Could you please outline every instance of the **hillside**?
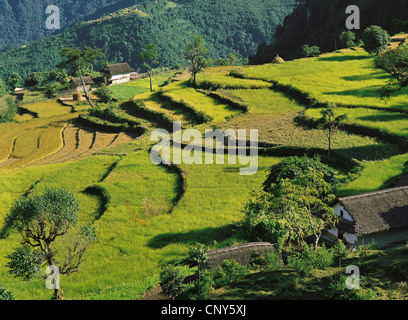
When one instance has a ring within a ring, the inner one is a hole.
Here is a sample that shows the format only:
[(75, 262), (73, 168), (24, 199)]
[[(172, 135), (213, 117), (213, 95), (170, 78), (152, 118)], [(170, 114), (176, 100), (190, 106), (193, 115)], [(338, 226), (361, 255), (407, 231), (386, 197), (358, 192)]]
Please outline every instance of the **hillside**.
[[(55, 33), (55, 30), (50, 31), (45, 26), (45, 21), (47, 17), (45, 11), (48, 5), (52, 4), (60, 7), (60, 25), (62, 29), (72, 25), (90, 15), (101, 14), (118, 7), (123, 8), (124, 5), (130, 5), (130, 1), (118, 0), (56, 0), (51, 2), (44, 0), (24, 0), (20, 1), (8, 0), (0, 0), (0, 49), (7, 46), (12, 47), (20, 45), (24, 45), (30, 42)], [(141, 1), (131, 1), (133, 4)]]
[(182, 53), (185, 45), (193, 34), (201, 34), (205, 39), (209, 48), (209, 56), (214, 59), (226, 57), (228, 53), (238, 53), (243, 59), (255, 54), (258, 44), (264, 42), (272, 42), (275, 28), (292, 11), (295, 0), (259, 0), (248, 2), (241, 0), (204, 1), (194, 0), (177, 0), (172, 2), (163, 0), (145, 2), (128, 10), (116, 7), (114, 11), (100, 15), (95, 14), (88, 18), (88, 22), (83, 22), (65, 30), (61, 33), (30, 43), (29, 45), (0, 53), (0, 77), (6, 78), (13, 72), (18, 72), (24, 77), (35, 71), (51, 71), (61, 60), (58, 52), (65, 47), (81, 47), (88, 46), (100, 49), (105, 53), (105, 59), (110, 62), (128, 62), (139, 71), (143, 71), (142, 65), (137, 56), (143, 46), (148, 43), (156, 43), (160, 49), (160, 67), (171, 67), (177, 64), (184, 64)]
[(306, 0), (297, 6), (293, 13), (286, 17), (281, 25), (277, 27), (275, 35), (276, 41), (260, 47), (257, 53), (251, 60), (251, 64), (266, 63), (271, 62), (274, 57), (278, 54), (286, 60), (300, 57), (300, 47), (305, 44), (319, 46), (322, 52), (330, 52), (340, 48), (338, 37), (342, 31), (347, 30), (345, 24), (347, 18), (346, 9), (348, 5), (356, 5), (360, 8), (361, 18), (361, 30), (353, 30), (360, 39), (363, 31), (370, 25), (377, 25), (381, 26), (391, 34), (395, 34), (402, 31), (408, 31), (406, 22), (408, 9), (408, 2), (401, 0), (390, 0), (386, 1), (378, 0), (361, 0), (357, 1), (347, 0), (336, 0), (332, 1), (318, 0)]
[[(198, 90), (188, 86), (190, 74), (182, 70), (154, 76), (154, 92), (150, 92), (148, 78), (109, 87), (119, 99), (113, 114), (90, 111), (87, 104), (54, 100), (31, 102), (33, 91), (24, 98), (24, 111), (16, 118), (17, 122), (1, 124), (0, 227), (5, 232), (4, 219), (16, 199), (27, 194), (40, 194), (49, 187), (69, 188), (80, 201), (79, 222), (94, 223), (98, 228), (98, 239), (91, 247), (80, 272), (61, 278), (63, 294), (68, 299), (140, 299), (144, 292), (157, 286), (160, 266), (185, 259), (189, 246), (198, 241), (214, 249), (247, 242), (236, 234), (237, 226), (243, 217), (242, 206), (248, 202), (254, 189), (261, 188), (270, 167), (289, 156), (318, 154), (323, 158), (327, 153), (327, 142), (321, 130), (306, 125), (315, 122), (321, 104), (332, 102), (339, 108), (347, 106), (349, 115), (348, 127), (338, 133), (333, 142), (334, 159), (330, 164), (342, 182), (336, 195), (351, 195), (391, 187), (404, 175), (406, 169), (408, 137), (405, 129), (408, 125), (406, 93), (392, 97), (387, 104), (380, 104), (373, 94), (373, 89), (382, 86), (390, 76), (374, 66), (373, 57), (361, 50), (344, 50), (309, 59), (301, 59), (276, 65), (213, 67), (198, 75)], [(150, 133), (157, 128), (171, 128), (174, 121), (182, 121), (183, 129), (196, 128), (203, 133), (210, 128), (259, 130), (259, 171), (250, 177), (239, 175), (240, 164), (217, 164), (204, 166), (198, 163), (164, 166), (155, 166), (150, 159), (150, 149), (156, 143), (150, 140)], [(44, 287), (44, 279), (38, 276), (27, 282), (8, 274), (6, 255), (19, 245), (20, 237), (17, 233), (0, 232), (0, 283), (16, 294), (16, 299), (50, 299), (53, 293)], [(213, 299), (249, 297), (262, 298), (262, 292), (270, 298), (276, 293), (273, 285), (277, 278), (285, 280), (294, 274), (290, 269), (271, 273), (253, 275), (242, 279), (242, 286), (213, 292)], [(298, 283), (284, 282), (281, 289), (298, 297), (310, 294), (308, 283), (317, 286), (322, 281), (327, 285), (325, 274), (318, 270), (315, 279), (301, 278)], [(389, 278), (381, 273), (376, 275), (381, 283), (380, 298), (406, 299), (404, 292), (393, 297)], [(322, 103), (307, 110), (305, 123), (298, 123), (297, 118), (307, 107), (303, 94)], [(389, 267), (397, 271), (406, 266), (401, 252), (388, 260)], [(313, 298), (323, 298), (320, 291), (326, 287), (318, 287)], [(333, 267), (324, 271), (328, 275), (336, 273), (338, 269)], [(374, 278), (369, 287), (374, 287), (377, 283)], [(101, 109), (107, 110), (106, 104), (100, 104)], [(248, 283), (255, 284), (247, 292)], [(379, 257), (386, 253), (380, 250)]]

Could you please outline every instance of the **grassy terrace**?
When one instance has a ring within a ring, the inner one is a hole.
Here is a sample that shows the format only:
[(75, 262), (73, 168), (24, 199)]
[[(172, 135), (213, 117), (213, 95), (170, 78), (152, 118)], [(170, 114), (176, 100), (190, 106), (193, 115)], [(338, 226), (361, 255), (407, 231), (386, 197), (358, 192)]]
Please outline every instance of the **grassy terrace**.
[[(182, 173), (152, 164), (149, 151), (153, 144), (150, 140), (150, 132), (160, 125), (151, 115), (163, 116), (170, 121), (182, 121), (185, 127), (195, 127), (202, 131), (209, 128), (234, 129), (258, 129), (260, 141), (281, 147), (318, 148), (324, 152), (328, 145), (324, 135), (320, 130), (300, 127), (293, 119), (306, 108), (289, 95), (272, 90), (270, 81), (278, 81), (307, 92), (314, 97), (343, 105), (361, 106), (354, 108), (339, 108), (336, 112), (348, 114), (351, 123), (390, 131), (406, 137), (406, 120), (404, 114), (387, 111), (388, 106), (404, 109), (407, 101), (403, 94), (393, 98), (386, 105), (374, 96), (375, 89), (386, 81), (387, 75), (374, 67), (372, 58), (360, 51), (349, 51), (274, 65), (240, 67), (250, 79), (239, 79), (228, 75), (233, 68), (210, 68), (198, 76), (198, 83), (223, 99), (189, 87), (186, 74), (168, 73), (154, 77), (155, 91), (150, 93), (148, 79), (141, 79), (127, 84), (112, 86), (112, 90), (120, 101), (117, 115), (147, 124), (147, 133), (139, 138), (79, 127), (74, 121), (81, 106), (66, 107), (51, 101), (28, 104), (24, 108), (38, 114), (38, 118), (26, 118), (24, 122), (0, 124), (0, 162), (15, 159), (13, 165), (0, 166), (0, 229), (14, 200), (30, 190), (37, 194), (49, 187), (67, 187), (80, 199), (80, 222), (94, 221), (99, 231), (99, 239), (92, 245), (82, 271), (61, 279), (62, 291), (67, 298), (82, 299), (138, 299), (143, 292), (157, 283), (160, 264), (184, 258), (190, 244), (198, 241), (215, 248), (239, 243), (234, 234), (234, 224), (243, 218), (242, 208), (253, 189), (259, 188), (265, 180), (269, 167), (284, 159), (279, 155), (259, 157), (259, 171), (253, 176), (239, 175), (240, 164), (189, 165), (183, 164), (178, 166)], [(349, 179), (338, 189), (338, 195), (356, 194), (388, 187), (403, 173), (408, 154), (401, 154), (397, 146), (370, 137), (341, 132), (334, 139), (334, 150), (359, 162), (362, 168), (357, 172), (338, 172)], [(0, 278), (2, 283), (15, 292), (18, 299), (49, 299), (53, 293), (45, 289), (42, 277), (28, 282), (14, 278), (7, 273), (5, 256), (20, 243), (17, 234), (0, 238)], [(210, 117), (212, 121), (195, 126), (193, 117), (183, 106), (187, 106)], [(216, 297), (233, 297), (236, 292), (215, 292)], [(305, 114), (310, 117), (318, 117), (320, 109), (309, 109)], [(384, 111), (362, 108), (363, 105), (382, 107)], [(142, 104), (151, 113), (143, 114), (139, 108)], [(177, 105), (163, 100), (162, 96), (171, 98)], [(248, 111), (237, 108), (237, 104), (248, 107)]]
[(270, 64), (259, 66), (253, 66), (241, 69), (248, 78), (261, 79), (267, 81), (277, 81), (284, 85), (289, 85), (295, 87), (300, 90), (319, 100), (335, 103), (339, 105), (366, 106), (373, 106), (383, 108), (396, 108), (407, 111), (408, 95), (407, 97), (408, 89), (403, 90), (399, 94), (388, 101), (384, 101), (378, 98), (377, 90), (381, 88), (386, 82), (389, 76), (385, 71), (375, 68), (373, 57), (362, 50), (353, 51), (351, 50), (344, 50), (343, 52), (326, 54), (315, 58), (301, 59), (278, 65)]

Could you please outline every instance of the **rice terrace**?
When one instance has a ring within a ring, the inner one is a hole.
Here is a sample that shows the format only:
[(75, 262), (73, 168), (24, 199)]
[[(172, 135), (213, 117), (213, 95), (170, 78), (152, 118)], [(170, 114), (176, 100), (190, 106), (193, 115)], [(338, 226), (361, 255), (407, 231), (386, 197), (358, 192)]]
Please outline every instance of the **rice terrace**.
[[(408, 60), (406, 34), (401, 32), (390, 38), (386, 48), (377, 54), (368, 52), (362, 43), (290, 59), (282, 55), (263, 63), (252, 63), (233, 56), (204, 64), (197, 71), (188, 59), (188, 46), (184, 53), (186, 64), (157, 68), (158, 46), (139, 47), (146, 68), (134, 68), (123, 59), (107, 65), (107, 69), (122, 68), (122, 72), (106, 74), (88, 68), (92, 59), (85, 62), (86, 68), (75, 69), (69, 58), (85, 53), (95, 61), (100, 58), (95, 48), (60, 50), (63, 59), (57, 71), (31, 72), (20, 83), (0, 96), (0, 246), (0, 300), (9, 297), (19, 300), (172, 300), (228, 300), (333, 299), (406, 300), (408, 296), (407, 282), (408, 222), (408, 93), (406, 64), (389, 67), (385, 55), (397, 52), (394, 57)], [(149, 4), (140, 4), (99, 17), (92, 15), (82, 27), (105, 26), (134, 15), (139, 19), (148, 19), (151, 14)], [(205, 135), (216, 130), (235, 133), (242, 129), (247, 135), (234, 138), (234, 148), (247, 162), (231, 161), (227, 136), (217, 139)], [(359, 286), (346, 289), (347, 266), (356, 266), (361, 275)], [(51, 274), (44, 271), (49, 264), (60, 268), (58, 292), (55, 278), (49, 289), (45, 284)], [(193, 44), (198, 51), (210, 43), (198, 36), (185, 38), (185, 46)], [(168, 132), (168, 151), (158, 148), (157, 132)], [(164, 4), (157, 15), (182, 7), (179, 2), (157, 1)], [(256, 161), (257, 170), (251, 174), (240, 174), (242, 168)], [(7, 120), (3, 106), (16, 110)], [(189, 143), (198, 137), (206, 146)], [(370, 210), (370, 221), (364, 218), (364, 210)], [(385, 89), (399, 86), (384, 96)], [(88, 85), (84, 80), (85, 75), (92, 78)], [(155, 164), (153, 157), (164, 160)]]

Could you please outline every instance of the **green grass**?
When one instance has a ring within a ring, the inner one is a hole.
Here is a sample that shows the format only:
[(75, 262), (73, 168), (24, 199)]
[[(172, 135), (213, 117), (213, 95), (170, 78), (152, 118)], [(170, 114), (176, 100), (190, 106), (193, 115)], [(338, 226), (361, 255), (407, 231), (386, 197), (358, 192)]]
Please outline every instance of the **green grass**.
[(234, 89), (259, 89), (272, 87), (270, 83), (261, 80), (243, 79), (235, 78), (226, 74), (217, 73), (211, 72), (207, 72), (203, 73), (199, 73), (197, 76), (197, 82), (198, 86), (203, 86), (215, 88)]
[[(335, 108), (335, 115), (347, 114), (348, 118), (348, 122), (360, 125), (367, 127), (384, 130), (401, 136), (408, 137), (408, 115), (404, 113), (381, 111), (383, 110), (376, 110), (364, 108)], [(310, 117), (317, 118), (321, 117), (320, 109), (308, 109), (305, 113), (305, 115)]]
[(188, 87), (188, 80), (184, 81), (176, 82), (169, 85), (164, 88), (164, 95), (170, 97), (178, 102), (185, 103), (193, 107), (198, 111), (203, 113), (209, 116), (214, 124), (224, 122), (229, 118), (233, 117), (241, 113), (241, 111), (235, 109), (226, 104), (219, 102), (212, 98), (202, 93), (196, 91), (194, 88)]
[[(150, 92), (150, 78), (148, 77), (146, 78), (140, 79), (126, 83), (122, 84), (113, 85), (109, 87), (115, 97), (119, 100), (128, 100), (138, 95), (143, 93)], [(160, 87), (162, 85), (174, 75), (174, 72), (162, 73), (164, 74), (155, 75), (153, 78), (153, 90), (158, 90)]]
[(388, 101), (380, 100), (377, 91), (386, 84), (390, 77), (385, 71), (376, 68), (374, 64), (374, 58), (362, 50), (354, 51), (349, 50), (339, 53), (332, 53), (313, 58), (295, 60), (281, 64), (268, 64), (260, 66), (253, 66), (242, 69), (247, 77), (269, 81), (277, 81), (282, 84), (292, 86), (302, 91), (319, 100), (325, 101), (342, 105), (365, 106), (374, 106), (384, 108), (392, 107), (407, 110), (407, 97), (408, 89), (404, 89)]

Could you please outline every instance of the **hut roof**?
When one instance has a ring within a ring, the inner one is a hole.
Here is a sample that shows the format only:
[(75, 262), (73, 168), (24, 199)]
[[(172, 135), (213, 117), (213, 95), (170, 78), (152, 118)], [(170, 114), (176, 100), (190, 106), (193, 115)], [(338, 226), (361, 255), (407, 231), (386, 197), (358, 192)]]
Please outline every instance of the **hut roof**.
[[(75, 85), (79, 86), (83, 85), (81, 78), (81, 77), (75, 77), (77, 78), (72, 78), (72, 80), (71, 80)], [(82, 77), (85, 83), (87, 85), (93, 84), (94, 82), (90, 76), (85, 76), (83, 77)]]
[(257, 252), (272, 251), (276, 252), (275, 248), (271, 243), (265, 242), (254, 242), (245, 244), (221, 249), (211, 250), (207, 252), (208, 259), (204, 267), (212, 269), (222, 264), (225, 260), (229, 260), (233, 259), (242, 265), (248, 265), (251, 258), (252, 252)]
[(389, 230), (399, 228), (408, 227), (408, 186), (394, 188), (352, 196), (339, 198), (338, 201), (348, 212), (354, 220), (354, 224), (355, 234), (360, 236)]
[(277, 53), (276, 57), (272, 60), (272, 63), (281, 63), (285, 62), (284, 59), (282, 59)]
[(115, 75), (130, 73), (134, 72), (136, 71), (132, 68), (130, 66), (128, 63), (120, 63), (118, 64), (106, 65), (102, 71), (104, 73), (106, 73), (112, 76)]

